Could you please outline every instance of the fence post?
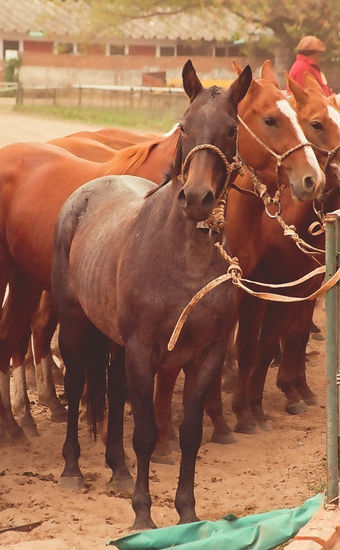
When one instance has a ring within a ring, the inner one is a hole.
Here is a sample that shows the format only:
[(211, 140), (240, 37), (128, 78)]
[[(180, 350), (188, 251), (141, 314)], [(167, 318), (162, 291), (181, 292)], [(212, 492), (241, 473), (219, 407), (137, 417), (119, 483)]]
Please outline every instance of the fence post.
[[(339, 320), (340, 308), (340, 292), (339, 283), (338, 283), (326, 293), (326, 355), (328, 388), (327, 389), (327, 428), (326, 432), (327, 460), (327, 469), (328, 473), (327, 486), (327, 500), (330, 501), (338, 496), (339, 438), (340, 434), (339, 413), (339, 400), (340, 396), (339, 391), (340, 378), (339, 349), (340, 339), (339, 334), (340, 324)], [(336, 272), (340, 265), (340, 209), (326, 215), (326, 281)]]

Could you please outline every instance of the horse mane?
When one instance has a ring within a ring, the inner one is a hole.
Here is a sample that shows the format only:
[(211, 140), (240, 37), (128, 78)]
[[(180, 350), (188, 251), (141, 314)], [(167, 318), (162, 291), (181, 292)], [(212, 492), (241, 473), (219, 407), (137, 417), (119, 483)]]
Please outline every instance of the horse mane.
[(135, 172), (148, 157), (153, 148), (164, 139), (162, 135), (161, 137), (148, 141), (139, 143), (126, 148), (119, 151), (110, 163), (105, 175), (114, 174), (128, 174), (133, 175)]
[(172, 180), (177, 178), (181, 172), (182, 162), (182, 134), (178, 130), (178, 139), (176, 145), (175, 153), (174, 156), (174, 160), (170, 164), (169, 168), (162, 183), (149, 191), (147, 193), (144, 198), (148, 198)]

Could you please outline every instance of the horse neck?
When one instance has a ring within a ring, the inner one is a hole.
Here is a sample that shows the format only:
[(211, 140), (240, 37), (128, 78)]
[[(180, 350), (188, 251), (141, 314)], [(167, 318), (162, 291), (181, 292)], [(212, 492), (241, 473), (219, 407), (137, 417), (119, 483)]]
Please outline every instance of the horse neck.
[[(288, 237), (284, 237), (283, 230), (277, 220), (269, 218), (265, 211), (263, 201), (259, 197), (249, 193), (245, 193), (232, 189), (229, 194), (227, 210), (227, 239), (231, 249), (231, 255), (239, 258), (244, 275), (251, 273), (261, 259), (271, 248), (274, 240), (277, 247), (286, 246)], [(308, 228), (311, 223), (316, 220), (312, 201), (298, 202), (293, 200), (289, 188), (285, 188), (281, 195), (282, 210), (281, 215), (286, 224), (294, 225), (301, 236), (313, 244), (313, 238), (308, 233)], [(238, 176), (235, 182), (241, 189), (253, 191), (251, 176), (248, 172), (244, 177)], [(277, 208), (273, 206), (273, 213)], [(267, 239), (270, 234), (270, 241)]]
[(143, 177), (157, 183), (161, 183), (165, 173), (169, 167), (174, 154), (179, 134), (179, 130), (177, 130), (165, 138), (161, 137), (148, 141), (137, 144), (122, 150), (117, 153), (114, 158), (105, 165), (105, 174), (128, 174)]
[(218, 257), (215, 247), (211, 243), (207, 234), (199, 230), (195, 221), (186, 218), (181, 207), (178, 202), (177, 197), (179, 189), (179, 184), (175, 181), (171, 181), (161, 188), (160, 188), (150, 197), (146, 199), (145, 208), (150, 209), (148, 215), (148, 227), (150, 232), (154, 233), (155, 228), (160, 228), (161, 232), (159, 238), (159, 246), (164, 246), (170, 256), (172, 255), (178, 261), (182, 261), (188, 269), (189, 265), (193, 270), (205, 272), (207, 266)]

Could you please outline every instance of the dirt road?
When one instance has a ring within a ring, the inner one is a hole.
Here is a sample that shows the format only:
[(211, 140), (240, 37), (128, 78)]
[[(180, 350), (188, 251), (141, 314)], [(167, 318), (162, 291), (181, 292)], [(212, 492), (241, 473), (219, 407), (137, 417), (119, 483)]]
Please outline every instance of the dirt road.
[(79, 123), (45, 119), (40, 119), (36, 117), (32, 116), (18, 114), (1, 107), (0, 110), (0, 125), (1, 129), (0, 136), (0, 147), (7, 145), (14, 142), (25, 141), (30, 141), (43, 142), (75, 132), (83, 130), (92, 130), (98, 128), (92, 125)]

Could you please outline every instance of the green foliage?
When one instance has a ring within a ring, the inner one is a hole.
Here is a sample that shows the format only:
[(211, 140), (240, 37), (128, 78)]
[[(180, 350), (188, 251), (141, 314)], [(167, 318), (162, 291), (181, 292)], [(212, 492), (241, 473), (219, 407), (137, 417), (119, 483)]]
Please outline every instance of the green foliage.
[(118, 30), (120, 24), (130, 19), (141, 19), (161, 14), (165, 16), (172, 13), (178, 13), (191, 10), (204, 12), (212, 8), (227, 8), (242, 17), (245, 21), (257, 23), (264, 29), (270, 29), (274, 32), (272, 38), (265, 38), (260, 45), (268, 49), (277, 46), (284, 46), (293, 52), (301, 37), (308, 34), (313, 34), (324, 40), (328, 47), (325, 57), (329, 57), (333, 61), (340, 60), (340, 0), (277, 0), (242, 0), (242, 3), (238, 0), (169, 0), (165, 3), (158, 0), (114, 0), (87, 0), (91, 7), (93, 24), (99, 29), (105, 24), (106, 28), (111, 27), (111, 31)]
[(17, 82), (18, 80), (18, 67), (19, 69), (21, 63), (21, 59), (20, 58), (16, 59), (13, 58), (6, 62), (5, 67), (4, 81), (7, 82)]

